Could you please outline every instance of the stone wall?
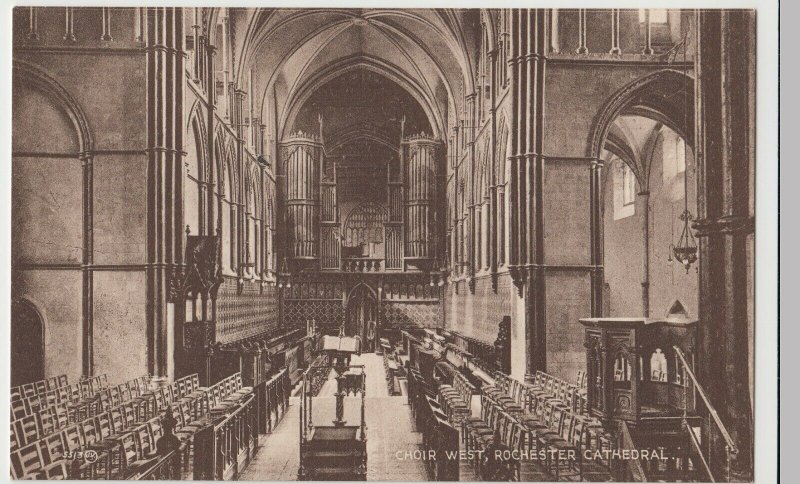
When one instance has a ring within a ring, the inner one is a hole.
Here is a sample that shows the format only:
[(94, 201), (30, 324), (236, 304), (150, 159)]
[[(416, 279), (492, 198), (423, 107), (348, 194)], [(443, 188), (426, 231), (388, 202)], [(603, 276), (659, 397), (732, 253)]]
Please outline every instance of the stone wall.
[[(63, 9), (42, 9), (39, 26), (39, 42), (15, 42), (12, 167), (12, 297), (30, 301), (45, 318), (45, 377), (66, 373), (72, 382), (82, 374), (83, 328), (88, 319), (94, 328), (94, 374), (107, 373), (114, 381), (147, 373), (147, 324), (145, 318), (145, 169), (144, 77), (144, 53), (129, 48), (133, 39), (103, 51), (88, 53), (77, 48), (58, 52), (47, 48), (47, 42), (64, 36)], [(15, 39), (28, 23), (18, 24), (20, 8), (15, 10)], [(83, 38), (78, 42), (87, 46), (93, 43)], [(56, 27), (55, 14), (62, 16)]]

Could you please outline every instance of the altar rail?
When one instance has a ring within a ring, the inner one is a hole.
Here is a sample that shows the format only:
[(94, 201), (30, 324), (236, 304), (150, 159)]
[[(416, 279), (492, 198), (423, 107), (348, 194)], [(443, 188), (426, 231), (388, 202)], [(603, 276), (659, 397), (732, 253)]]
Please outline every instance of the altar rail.
[(210, 425), (197, 432), (195, 439), (194, 468), (194, 480), (235, 480), (252, 459), (258, 447), (257, 412), (254, 398), (250, 396), (237, 408), (218, 418)]

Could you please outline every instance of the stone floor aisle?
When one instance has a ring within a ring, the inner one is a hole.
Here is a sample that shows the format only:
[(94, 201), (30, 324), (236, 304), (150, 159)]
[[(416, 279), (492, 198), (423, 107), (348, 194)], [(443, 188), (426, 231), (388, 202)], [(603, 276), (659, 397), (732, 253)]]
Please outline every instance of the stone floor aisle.
[[(365, 364), (366, 378), (366, 392), (365, 411), (367, 426), (368, 469), (367, 474), (368, 480), (405, 481), (426, 481), (427, 477), (423, 461), (414, 459), (413, 452), (421, 449), (421, 434), (414, 431), (410, 408), (406, 402), (406, 397), (389, 397), (385, 378), (382, 357), (373, 353), (353, 357), (352, 364)], [(261, 447), (255, 459), (241, 475), (241, 480), (296, 480), (299, 461), (299, 440), (300, 398), (292, 398), (286, 416), (273, 433), (260, 436)], [(314, 421), (331, 421), (334, 417), (334, 398), (335, 384), (330, 380), (320, 391), (320, 397), (314, 399)], [(360, 397), (351, 397), (345, 401), (345, 419), (352, 423), (360, 422)]]

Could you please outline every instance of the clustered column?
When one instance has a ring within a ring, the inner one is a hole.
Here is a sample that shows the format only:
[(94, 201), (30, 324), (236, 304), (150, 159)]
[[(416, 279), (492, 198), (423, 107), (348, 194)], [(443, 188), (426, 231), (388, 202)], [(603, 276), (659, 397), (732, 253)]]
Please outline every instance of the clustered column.
[(153, 375), (167, 377), (168, 338), (167, 299), (171, 279), (181, 278), (184, 261), (182, 174), (183, 125), (184, 41), (182, 8), (158, 8), (145, 9), (145, 38), (147, 93), (147, 281), (148, 367)]
[[(755, 102), (755, 16), (748, 10), (700, 10), (699, 15), (696, 94), (697, 98), (696, 153), (698, 176), (698, 219), (695, 224), (699, 241), (699, 317), (698, 332), (700, 360), (698, 375), (722, 421), (727, 427), (739, 451), (732, 463), (731, 481), (742, 482), (752, 481), (753, 457), (753, 410), (751, 389), (753, 384), (749, 365), (752, 360), (753, 274), (749, 270), (748, 241), (752, 242), (755, 227), (753, 197)], [(725, 441), (713, 427), (710, 436), (712, 453), (711, 466), (716, 476), (726, 476)]]
[(512, 153), (510, 159), (511, 235), (509, 260), (510, 272), (514, 282), (521, 291), (525, 289), (526, 311), (527, 371), (529, 375), (545, 368), (545, 323), (543, 258), (543, 204), (542, 194), (544, 159), (542, 152), (544, 105), (544, 81), (547, 39), (546, 29), (548, 13), (543, 9), (516, 9), (512, 11), (511, 33), (512, 109)]

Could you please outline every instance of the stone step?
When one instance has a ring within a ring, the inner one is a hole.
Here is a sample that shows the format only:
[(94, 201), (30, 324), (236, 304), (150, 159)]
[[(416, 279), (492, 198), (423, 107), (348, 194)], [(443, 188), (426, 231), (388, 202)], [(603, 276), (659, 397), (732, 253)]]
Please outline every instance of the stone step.
[(310, 480), (341, 481), (353, 481), (366, 480), (366, 476), (358, 473), (352, 468), (330, 467), (321, 467), (310, 470), (309, 475)]

